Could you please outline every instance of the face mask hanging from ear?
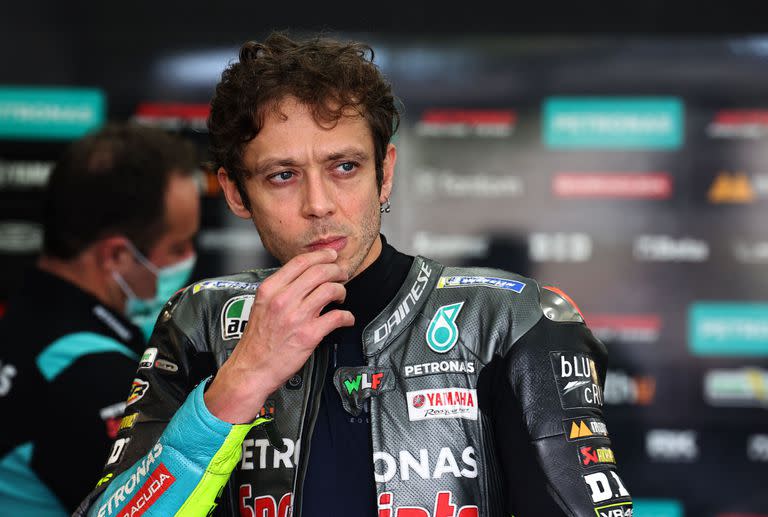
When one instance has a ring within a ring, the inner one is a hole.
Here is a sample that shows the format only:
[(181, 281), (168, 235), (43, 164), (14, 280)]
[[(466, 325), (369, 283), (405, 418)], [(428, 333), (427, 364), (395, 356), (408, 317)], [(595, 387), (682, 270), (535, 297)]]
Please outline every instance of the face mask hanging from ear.
[(112, 276), (127, 298), (125, 313), (126, 317), (140, 329), (147, 342), (153, 331), (156, 320), (166, 302), (180, 289), (185, 286), (194, 268), (197, 256), (193, 254), (188, 258), (162, 268), (158, 268), (151, 262), (129, 241), (128, 246), (135, 258), (156, 277), (156, 293), (154, 297), (149, 299), (139, 298), (121, 275), (114, 270)]

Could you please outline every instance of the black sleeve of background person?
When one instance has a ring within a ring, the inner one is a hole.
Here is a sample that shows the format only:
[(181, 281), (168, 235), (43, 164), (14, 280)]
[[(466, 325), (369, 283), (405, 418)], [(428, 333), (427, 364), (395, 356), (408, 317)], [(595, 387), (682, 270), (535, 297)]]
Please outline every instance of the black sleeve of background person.
[(112, 442), (107, 433), (106, 423), (100, 416), (100, 409), (125, 401), (139, 362), (119, 353), (100, 353), (86, 355), (78, 359), (49, 384), (50, 400), (58, 400), (58, 404), (52, 403), (51, 414), (46, 416), (47, 425), (39, 430), (32, 460), (32, 467), (42, 481), (48, 485), (71, 513), (82, 499), (93, 487), (99, 479)]
[[(585, 354), (594, 359), (600, 385), (604, 386), (606, 372), (607, 354), (604, 345), (595, 339), (586, 325), (579, 323), (558, 323), (542, 317), (513, 347), (498, 367), (494, 403), (494, 432), (505, 478), (509, 509), (517, 517), (594, 515), (594, 505), (583, 476), (586, 472), (582, 468), (578, 454), (578, 445), (567, 441), (563, 428), (563, 421), (569, 418), (603, 417), (601, 410), (596, 408), (564, 409), (561, 404), (559, 390), (550, 359), (550, 351), (561, 351)], [(610, 445), (608, 438), (596, 438), (600, 445)]]

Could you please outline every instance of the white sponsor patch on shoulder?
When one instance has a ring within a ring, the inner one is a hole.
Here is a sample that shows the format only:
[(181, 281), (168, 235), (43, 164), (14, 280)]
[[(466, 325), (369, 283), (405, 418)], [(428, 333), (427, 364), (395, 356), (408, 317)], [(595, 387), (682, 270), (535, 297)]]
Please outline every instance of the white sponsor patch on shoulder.
[(517, 293), (521, 293), (526, 285), (522, 282), (509, 279), (481, 276), (443, 276), (438, 280), (437, 289), (448, 288), (473, 287), (487, 287), (512, 291)]

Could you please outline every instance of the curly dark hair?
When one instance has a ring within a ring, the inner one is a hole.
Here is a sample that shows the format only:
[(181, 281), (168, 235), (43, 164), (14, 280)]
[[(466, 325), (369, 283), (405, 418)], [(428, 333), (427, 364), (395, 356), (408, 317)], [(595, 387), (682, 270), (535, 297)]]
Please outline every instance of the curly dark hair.
[(251, 175), (242, 162), (244, 147), (260, 132), (267, 110), (277, 108), (280, 100), (291, 95), (308, 106), (317, 122), (333, 125), (349, 107), (357, 110), (366, 120), (372, 131), (374, 143), (376, 178), (380, 189), (383, 177), (383, 162), (390, 139), (399, 126), (400, 117), (390, 85), (373, 62), (374, 52), (370, 46), (359, 42), (344, 42), (318, 35), (306, 41), (296, 41), (283, 32), (273, 32), (262, 43), (250, 41), (242, 45), (239, 55), (239, 61), (228, 66), (223, 73), (212, 100), (208, 125), (214, 170), (223, 167), (236, 185), (246, 208), (250, 208), (243, 182)]

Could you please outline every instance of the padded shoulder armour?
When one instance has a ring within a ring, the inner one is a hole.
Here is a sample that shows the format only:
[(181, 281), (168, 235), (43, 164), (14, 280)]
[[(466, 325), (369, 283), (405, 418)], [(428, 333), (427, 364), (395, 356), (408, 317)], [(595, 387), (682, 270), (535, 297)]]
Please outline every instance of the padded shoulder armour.
[(584, 319), (580, 311), (574, 302), (563, 292), (555, 287), (547, 286), (542, 286), (540, 290), (540, 303), (543, 313), (548, 319), (556, 322), (571, 323), (584, 323)]

